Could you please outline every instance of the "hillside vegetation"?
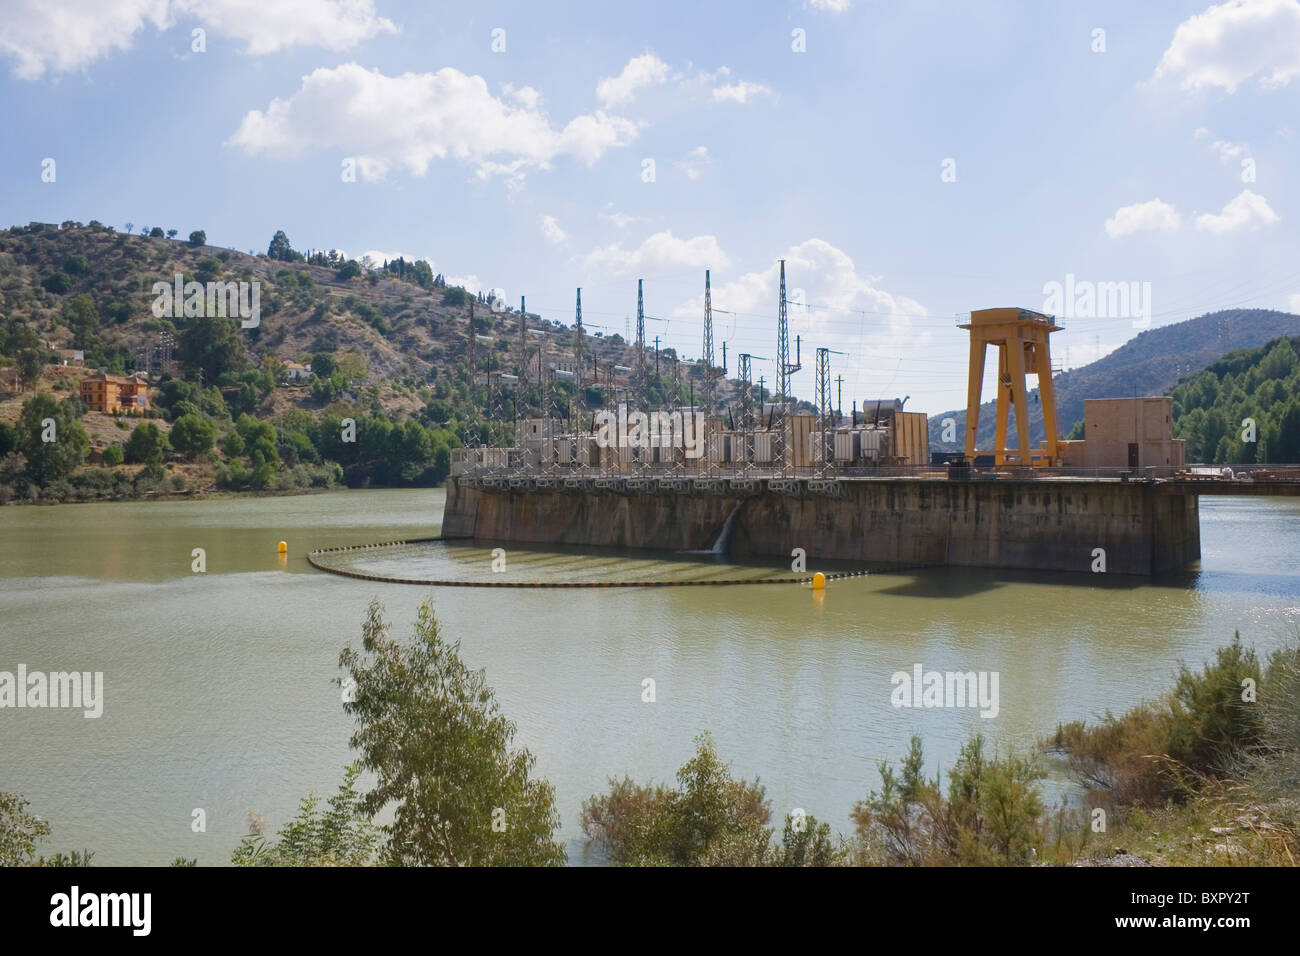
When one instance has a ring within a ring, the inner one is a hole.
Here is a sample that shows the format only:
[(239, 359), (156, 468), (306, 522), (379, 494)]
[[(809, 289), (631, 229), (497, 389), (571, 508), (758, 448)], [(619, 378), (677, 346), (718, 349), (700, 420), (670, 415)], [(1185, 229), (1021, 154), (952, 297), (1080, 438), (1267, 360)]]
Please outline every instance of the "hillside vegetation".
[[(331, 253), (305, 257), (278, 231), (262, 256), (209, 246), (201, 229), (182, 239), (158, 226), (130, 236), (94, 221), (53, 225), (34, 223), (0, 232), (0, 497), (53, 500), (216, 488), (270, 490), (334, 484), (432, 484), (447, 476), (451, 448), (473, 441), (511, 442), (509, 427), (490, 427), (489, 373), (525, 376), (520, 388), (499, 390), (499, 418), (578, 415), (602, 405), (611, 395), (598, 387), (557, 379), (543, 411), (538, 369), (574, 362), (580, 345), (574, 328), (527, 315), (527, 371), (520, 365), (520, 313), (499, 304), (494, 310), (480, 291), (451, 287), (424, 262), (357, 263)], [(260, 323), (244, 329), (236, 318), (154, 313), (156, 282), (171, 284), (180, 281), (259, 283)], [(140, 419), (87, 412), (77, 399), (80, 379), (100, 367), (116, 374), (149, 370), (152, 425), (138, 438)], [(685, 402), (700, 372), (664, 349), (647, 389), (652, 405)], [(586, 335), (583, 356), (601, 370), (632, 363), (632, 351), (620, 336)], [(47, 449), (32, 430), (52, 416), (69, 440), (66, 447)], [(84, 351), (84, 368), (60, 365), (59, 348)], [(311, 365), (310, 381), (292, 382), (285, 363)], [(476, 376), (468, 369), (472, 309)], [(347, 418), (356, 421), (355, 441), (343, 437)]]
[(1174, 435), (1186, 439), (1188, 460), (1228, 464), (1300, 461), (1300, 337), (1277, 339), (1258, 348), (1232, 352), (1173, 389)]
[[(1066, 437), (1084, 414), (1084, 399), (1166, 395), (1185, 377), (1195, 374), (1232, 350), (1252, 349), (1283, 336), (1300, 336), (1300, 315), (1270, 310), (1243, 309), (1216, 312), (1143, 332), (1103, 358), (1053, 377), (1060, 437)], [(963, 409), (939, 413), (930, 419), (931, 446), (936, 450), (953, 452), (962, 450), (958, 444), (936, 441), (942, 433), (942, 420), (950, 417), (956, 420), (956, 435), (964, 435), (966, 413)], [(1038, 389), (1034, 388), (1029, 395), (1030, 439), (1035, 446), (1046, 437)], [(977, 447), (991, 448), (995, 421), (993, 401), (981, 405)], [(1013, 410), (1008, 440), (1014, 446), (1015, 438)], [(1188, 445), (1187, 461), (1201, 460)], [(995, 358), (990, 350), (989, 370), (995, 370)]]

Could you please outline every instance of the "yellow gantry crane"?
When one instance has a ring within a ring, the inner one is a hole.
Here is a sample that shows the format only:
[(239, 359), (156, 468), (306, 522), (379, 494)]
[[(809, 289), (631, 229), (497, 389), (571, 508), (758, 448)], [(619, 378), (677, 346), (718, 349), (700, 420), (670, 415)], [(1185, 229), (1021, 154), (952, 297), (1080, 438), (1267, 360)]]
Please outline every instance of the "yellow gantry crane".
[[(996, 308), (970, 312), (970, 322), (958, 326), (970, 331), (970, 355), (964, 455), (972, 460), (978, 455), (993, 455), (995, 465), (1051, 466), (1058, 463), (1057, 430), (1049, 342), (1050, 333), (1061, 329), (1052, 316), (1020, 308)], [(994, 449), (982, 451), (975, 449), (987, 348), (990, 344), (998, 347), (998, 379)], [(1047, 439), (1038, 450), (1030, 447), (1027, 374), (1036, 374)], [(1013, 450), (1006, 447), (1009, 410), (1014, 405), (1018, 445)]]

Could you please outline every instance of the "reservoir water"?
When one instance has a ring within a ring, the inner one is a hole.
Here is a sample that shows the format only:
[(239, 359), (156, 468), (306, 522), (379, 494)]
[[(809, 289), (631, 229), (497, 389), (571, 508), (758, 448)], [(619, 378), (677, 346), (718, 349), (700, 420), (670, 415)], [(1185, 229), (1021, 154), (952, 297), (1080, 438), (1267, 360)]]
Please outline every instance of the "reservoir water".
[[(87, 720), (79, 710), (0, 709), (0, 790), (21, 792), (54, 830), (42, 851), (90, 848), (99, 864), (160, 865), (179, 855), (226, 865), (253, 809), (278, 829), (308, 791), (328, 796), (341, 780), (351, 726), (333, 681), (341, 647), (358, 643), (367, 602), (377, 595), (397, 633), (408, 633), (417, 603), (431, 597), (447, 637), (460, 640), (467, 664), (482, 668), (542, 774), (555, 786), (571, 863), (585, 861), (578, 823), (581, 802), (616, 776), (668, 783), (707, 728), (736, 776), (760, 777), (778, 817), (798, 806), (848, 833), (851, 805), (878, 784), (877, 761), (902, 757), (911, 733), (923, 735), (930, 774), (950, 766), (963, 740), (980, 730), (1001, 747), (1027, 747), (1061, 721), (1116, 712), (1167, 689), (1180, 659), (1197, 667), (1235, 632), (1263, 654), (1300, 626), (1300, 500), (1211, 497), (1201, 500), (1202, 561), (1198, 570), (1159, 580), (1088, 574), (1015, 574), (948, 569), (879, 574), (832, 583), (822, 597), (799, 585), (565, 590), (430, 588), (355, 580), (319, 572), (305, 561), (309, 549), (435, 536), (444, 502), (442, 490), (336, 491), (312, 496), (0, 508), (0, 671), (103, 671), (104, 715)], [(410, 576), (531, 580), (602, 580), (785, 574), (790, 567), (732, 568), (702, 558), (506, 549), (506, 571), (491, 572), (493, 542), (481, 547), (416, 546), (340, 557), (353, 569)], [(998, 714), (987, 719), (975, 708), (908, 709), (891, 705), (891, 674), (924, 670), (998, 673)], [(206, 573), (191, 571), (196, 547), (205, 551)], [(206, 832), (191, 831), (194, 809), (206, 814)], [(644, 679), (655, 681), (655, 702), (642, 702)], [(289, 543), (287, 561), (275, 554), (278, 540)]]

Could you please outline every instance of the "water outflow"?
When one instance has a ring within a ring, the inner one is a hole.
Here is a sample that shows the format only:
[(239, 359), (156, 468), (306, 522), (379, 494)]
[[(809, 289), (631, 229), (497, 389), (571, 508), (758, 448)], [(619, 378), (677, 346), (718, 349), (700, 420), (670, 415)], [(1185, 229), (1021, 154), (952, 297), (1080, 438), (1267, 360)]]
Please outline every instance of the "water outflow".
[(687, 554), (721, 556), (727, 553), (735, 519), (743, 504), (739, 501), (729, 513), (713, 543), (710, 547), (700, 550), (686, 550), (678, 553)]

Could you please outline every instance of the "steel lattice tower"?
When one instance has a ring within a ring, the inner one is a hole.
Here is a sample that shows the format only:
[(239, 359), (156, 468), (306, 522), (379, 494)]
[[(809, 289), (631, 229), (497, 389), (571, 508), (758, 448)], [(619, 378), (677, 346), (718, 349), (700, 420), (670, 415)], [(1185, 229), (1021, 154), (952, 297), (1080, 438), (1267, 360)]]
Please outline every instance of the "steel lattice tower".
[(738, 370), (740, 381), (741, 414), (739, 424), (740, 430), (748, 430), (753, 427), (751, 359), (751, 355), (747, 353), (741, 353), (738, 357)]
[(638, 395), (638, 401), (643, 407), (646, 403), (645, 391), (647, 375), (645, 353), (645, 334), (643, 296), (643, 280), (638, 279), (638, 293), (635, 359), (635, 385)]
[(577, 290), (576, 305), (576, 381), (579, 388), (583, 386), (585, 379), (585, 332), (582, 322), (581, 297), (581, 289), (580, 286)]
[(706, 282), (704, 303), (705, 307), (703, 338), (703, 353), (705, 393), (704, 397), (705, 415), (712, 415), (714, 410), (715, 391), (713, 330), (711, 301), (710, 270), (706, 270)]
[(525, 306), (525, 297), (521, 296), (520, 320), (519, 327), (518, 359), (520, 370), (520, 385), (526, 383), (528, 378), (527, 329)]

